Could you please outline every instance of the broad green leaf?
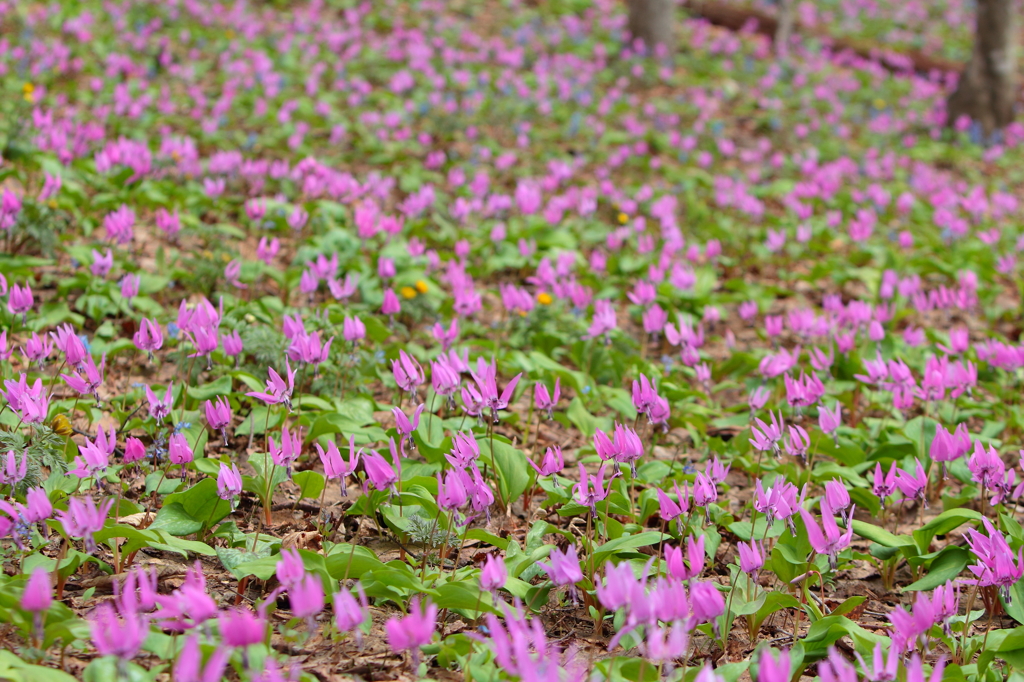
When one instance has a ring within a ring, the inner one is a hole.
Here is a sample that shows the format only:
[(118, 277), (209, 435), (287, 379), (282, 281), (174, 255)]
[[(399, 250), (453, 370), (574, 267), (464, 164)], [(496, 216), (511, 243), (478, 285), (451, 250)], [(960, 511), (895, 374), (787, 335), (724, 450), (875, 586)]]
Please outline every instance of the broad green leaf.
[(657, 544), (663, 539), (670, 539), (669, 535), (654, 531), (647, 531), (633, 535), (624, 536), (608, 542), (595, 548), (594, 555), (594, 562), (599, 566), (611, 556), (624, 551)]
[(198, 386), (188, 386), (188, 396), (198, 401), (205, 401), (220, 396), (227, 396), (231, 394), (232, 390), (232, 376), (224, 375), (214, 381)]
[(919, 580), (904, 588), (905, 591), (922, 591), (931, 590), (951, 580), (955, 580), (967, 565), (970, 559), (970, 554), (966, 549), (955, 546), (951, 546), (942, 550), (932, 562), (927, 574)]
[[(493, 465), (498, 468), (499, 478), (498, 483), (502, 498), (507, 503), (511, 503), (519, 498), (529, 485), (531, 469), (526, 461), (525, 455), (519, 450), (508, 444), (495, 439), (493, 443), (494, 447)], [(481, 458), (485, 461), (491, 461), (491, 439), (481, 438), (478, 441), (481, 453)]]
[(885, 547), (896, 548), (900, 548), (914, 545), (914, 540), (912, 537), (903, 535), (897, 536), (879, 526), (856, 520), (852, 520), (854, 534), (877, 543)]
[(323, 475), (318, 472), (310, 470), (296, 473), (293, 476), (293, 482), (300, 487), (299, 498), (306, 498), (317, 499), (325, 489), (326, 481)]

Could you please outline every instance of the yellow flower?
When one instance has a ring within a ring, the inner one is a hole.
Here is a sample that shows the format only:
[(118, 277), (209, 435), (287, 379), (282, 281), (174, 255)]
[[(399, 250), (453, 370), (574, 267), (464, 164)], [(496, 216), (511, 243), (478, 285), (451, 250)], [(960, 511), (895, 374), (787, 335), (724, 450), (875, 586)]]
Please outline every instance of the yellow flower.
[(408, 286), (404, 286), (399, 290), (402, 296), (407, 299), (411, 299), (417, 296), (417, 290), (412, 287)]
[(876, 98), (873, 103), (876, 109), (881, 109), (885, 108), (886, 104), (885, 100), (880, 98)]
[(624, 224), (628, 222), (629, 218), (627, 214), (623, 212), (619, 212), (617, 217), (620, 224)]
[(72, 425), (66, 415), (62, 414), (57, 414), (52, 418), (50, 425), (53, 431), (61, 436), (70, 437), (73, 433)]
[(544, 305), (550, 305), (553, 301), (552, 297), (549, 293), (545, 292), (540, 292), (537, 296), (537, 300), (539, 304)]
[(32, 83), (26, 82), (23, 86), (23, 97), (27, 102), (32, 103), (34, 100), (34, 95), (35, 87)]
[(52, 209), (56, 209), (58, 206), (56, 200), (52, 198), (48, 200), (47, 205)]
[(234, 39), (235, 35), (234, 31), (230, 29), (228, 29), (225, 34), (226, 36), (229, 40)]
[(426, 294), (429, 288), (426, 282), (422, 280), (417, 280), (415, 283), (415, 290), (422, 294)]
[(252, 324), (256, 322), (256, 318), (253, 314), (249, 313), (247, 313), (244, 317), (244, 318), (248, 323)]

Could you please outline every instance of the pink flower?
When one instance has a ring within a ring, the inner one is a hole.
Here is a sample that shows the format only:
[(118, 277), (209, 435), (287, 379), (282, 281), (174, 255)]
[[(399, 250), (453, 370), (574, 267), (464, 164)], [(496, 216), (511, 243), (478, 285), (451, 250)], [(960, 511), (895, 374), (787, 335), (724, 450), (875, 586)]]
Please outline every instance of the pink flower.
[(409, 651), (413, 659), (413, 668), (418, 667), (419, 648), (427, 644), (431, 641), (436, 626), (437, 606), (429, 603), (424, 607), (417, 596), (410, 604), (408, 615), (402, 618), (394, 617), (388, 620), (385, 625), (389, 645), (395, 651)]
[(286, 360), (286, 370), (287, 382), (272, 367), (268, 369), (269, 377), (266, 383), (266, 392), (248, 392), (246, 396), (258, 398), (269, 405), (283, 403), (291, 410), (291, 398), (294, 388), (295, 371), (291, 369), (290, 365)]

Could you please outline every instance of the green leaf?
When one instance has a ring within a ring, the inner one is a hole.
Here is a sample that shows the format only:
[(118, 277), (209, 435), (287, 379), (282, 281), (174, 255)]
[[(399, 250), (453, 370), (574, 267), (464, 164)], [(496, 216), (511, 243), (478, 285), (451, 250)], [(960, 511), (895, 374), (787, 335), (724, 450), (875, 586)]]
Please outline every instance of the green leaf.
[(137, 664), (128, 662), (122, 668), (126, 674), (120, 674), (117, 659), (112, 656), (93, 659), (82, 673), (82, 682), (108, 682), (115, 679), (121, 682), (152, 682), (153, 678), (148, 671)]
[(433, 601), (440, 608), (445, 608), (469, 612), (473, 614), (486, 612), (499, 613), (491, 604), (490, 595), (481, 591), (476, 585), (464, 581), (441, 584), (437, 589), (437, 596)]
[(594, 561), (598, 566), (610, 557), (623, 551), (656, 544), (660, 542), (663, 538), (670, 539), (669, 535), (656, 531), (648, 531), (636, 534), (624, 536), (608, 542), (595, 548), (594, 553)]
[(196, 533), (203, 528), (203, 522), (196, 519), (188, 514), (181, 503), (165, 504), (158, 512), (149, 529), (164, 530), (173, 536), (182, 536)]
[(1005, 612), (1019, 623), (1024, 623), (1024, 581), (1019, 581), (1010, 586), (1011, 600), (1008, 602), (1000, 596), (1000, 599), (1003, 604)]
[(919, 549), (922, 553), (928, 552), (931, 541), (936, 535), (944, 535), (965, 523), (982, 519), (982, 515), (973, 509), (961, 508), (954, 508), (943, 512), (920, 528), (912, 532)]
[(903, 535), (897, 536), (879, 526), (856, 520), (852, 520), (853, 531), (859, 536), (877, 543), (885, 547), (896, 548), (900, 548), (914, 545), (914, 540), (912, 537)]
[(574, 397), (565, 413), (570, 422), (580, 430), (587, 439), (590, 439), (597, 430), (607, 430), (612, 427), (609, 419), (605, 418), (600, 418), (593, 415), (588, 411), (579, 397)]
[[(213, 526), (232, 512), (230, 502), (219, 497), (216, 481), (212, 478), (205, 478), (187, 490), (169, 495), (164, 500), (164, 506), (178, 504), (187, 515), (199, 523), (199, 529)], [(189, 533), (172, 533), (172, 535), (185, 535)], [(159, 511), (156, 519), (160, 518)]]
[(278, 561), (278, 557), (270, 555), (270, 549), (268, 545), (255, 553), (243, 548), (216, 548), (216, 554), (224, 567), (238, 580), (246, 576), (254, 576), (262, 580), (266, 580), (275, 573)]
[(62, 671), (47, 667), (29, 664), (23, 661), (11, 651), (5, 650), (0, 650), (0, 678), (6, 682), (76, 682), (74, 677)]
[(338, 544), (331, 549), (326, 559), (327, 571), (334, 580), (352, 579), (361, 579), (364, 574), (382, 568), (384, 565), (371, 550), (358, 545)]
[(931, 590), (957, 577), (967, 565), (971, 555), (965, 548), (951, 546), (942, 550), (932, 562), (927, 575), (903, 589), (907, 591), (922, 591)]
[(293, 482), (300, 487), (299, 498), (306, 498), (317, 499), (325, 489), (326, 481), (323, 475), (315, 471), (304, 471), (293, 474)]
[[(530, 477), (530, 471), (524, 454), (512, 446), (498, 440), (494, 440), (494, 457), (492, 461), (499, 473), (499, 486), (502, 498), (506, 503), (510, 503), (519, 498), (529, 485)], [(478, 442), (481, 452), (481, 456), (486, 461), (491, 459), (491, 440), (486, 438), (479, 438)]]
[(188, 386), (188, 395), (192, 398), (198, 401), (205, 401), (220, 396), (227, 396), (231, 394), (232, 390), (232, 376), (224, 375), (213, 381), (196, 387)]

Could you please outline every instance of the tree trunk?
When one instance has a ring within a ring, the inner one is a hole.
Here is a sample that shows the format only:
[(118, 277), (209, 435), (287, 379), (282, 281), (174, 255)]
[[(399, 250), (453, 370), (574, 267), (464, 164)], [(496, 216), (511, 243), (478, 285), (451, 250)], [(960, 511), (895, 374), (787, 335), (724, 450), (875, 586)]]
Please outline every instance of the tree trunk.
[(629, 9), (628, 30), (632, 40), (641, 39), (649, 54), (654, 52), (660, 44), (670, 54), (673, 49), (673, 22), (674, 4), (673, 0), (627, 0)]
[(793, 31), (794, 21), (794, 0), (780, 0), (778, 14), (778, 22), (774, 38), (776, 54), (780, 59), (785, 60), (788, 54), (788, 45)]
[(947, 122), (951, 126), (963, 114), (980, 124), (986, 138), (1012, 121), (1014, 104), (1017, 96), (1015, 19), (1012, 0), (977, 0), (975, 41), (971, 58), (960, 77), (957, 89), (949, 98), (947, 104), (948, 117)]

